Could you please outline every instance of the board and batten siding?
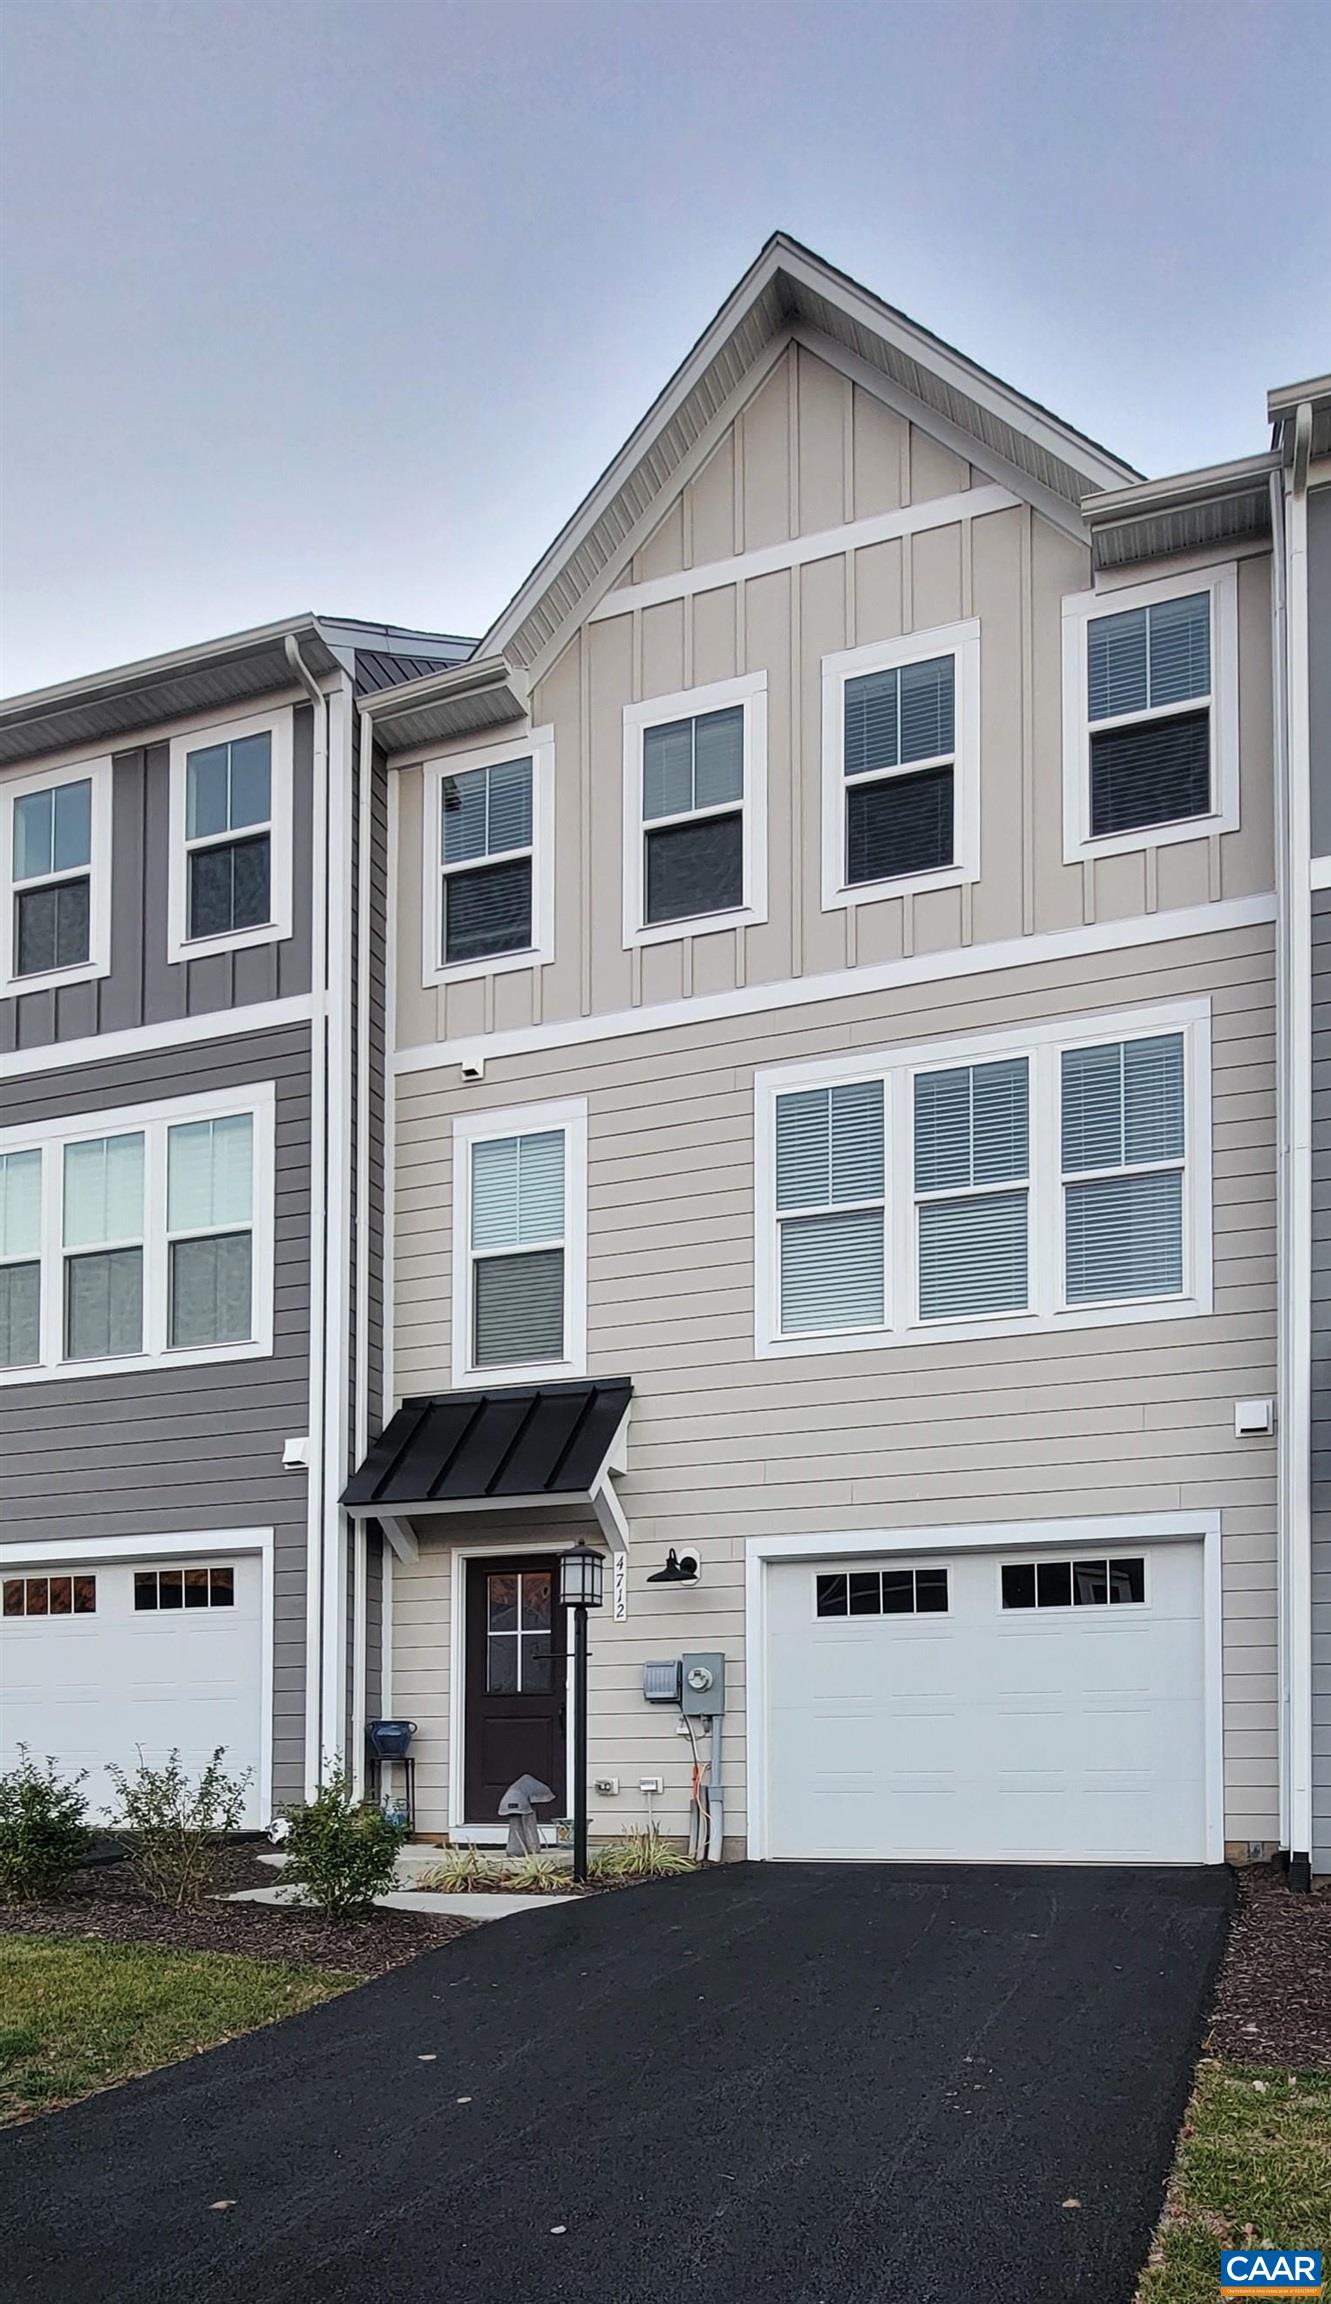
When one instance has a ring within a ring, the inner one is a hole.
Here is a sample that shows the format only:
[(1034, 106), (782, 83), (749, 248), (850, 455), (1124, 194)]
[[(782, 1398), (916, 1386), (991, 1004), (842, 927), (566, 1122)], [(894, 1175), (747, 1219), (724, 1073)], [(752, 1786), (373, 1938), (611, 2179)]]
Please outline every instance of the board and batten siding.
[[(634, 1529), (627, 1622), (596, 1620), (590, 1716), (591, 1775), (619, 1775), (625, 1793), (593, 1805), (593, 1830), (609, 1833), (643, 1817), (637, 1775), (664, 1775), (663, 1824), (684, 1829), (689, 1757), (671, 1713), (642, 1703), (641, 1664), (692, 1647), (727, 1653), (727, 1841), (744, 1832), (744, 1556), (748, 1536), (1207, 1508), (1223, 1512), (1226, 1837), (1241, 1842), (1277, 1839), (1276, 1473), (1272, 1442), (1234, 1437), (1234, 1399), (1276, 1390), (1274, 946), (1271, 928), (1256, 926), (916, 986), (492, 1060), (481, 1084), (463, 1085), (456, 1065), (403, 1072), (396, 1081), (394, 1388), (397, 1397), (451, 1387), (451, 1126), (457, 1115), (585, 1095), (589, 1119), (589, 1372), (635, 1382), (628, 1474), (618, 1484)], [(1196, 1318), (763, 1361), (754, 1356), (754, 1069), (862, 1046), (865, 1051), (1201, 996), (1212, 1003), (1215, 1309)], [(417, 1721), (421, 1826), (447, 1828), (450, 1538), (475, 1544), (499, 1532), (483, 1518), (418, 1523), (419, 1561), (392, 1564), (393, 1707)], [(697, 1547), (702, 1583), (683, 1595), (646, 1583), (670, 1544)]]
[(7, 1128), (68, 1115), (108, 1113), (142, 1103), (267, 1081), (275, 1083), (275, 1241), (274, 1348), (272, 1358), (31, 1382), (0, 1388), (0, 1527), (6, 1541), (42, 1545), (79, 1535), (153, 1537), (196, 1530), (274, 1527), (274, 1798), (299, 1797), (303, 1782), (307, 1483), (303, 1472), (282, 1469), (283, 1440), (306, 1432), (309, 1420), (310, 1050), (307, 1024), (247, 1035), (239, 1018), (236, 1036), (5, 1081), (2, 1120)]
[(1313, 1864), (1316, 1871), (1331, 1871), (1331, 890), (1315, 891), (1312, 901), (1312, 952), (1313, 1112), (1312, 1191), (1313, 1210), (1311, 1462), (1312, 1550), (1312, 1608)]
[[(0, 1054), (199, 1016), (309, 992), (311, 984), (311, 839), (313, 712), (307, 704), (293, 713), (293, 933), (280, 941), (174, 963), (167, 959), (167, 890), (172, 862), (169, 850), (169, 737), (112, 753), (111, 971), (101, 979), (0, 999)], [(262, 715), (271, 706), (262, 699), (218, 711), (218, 723)], [(45, 765), (40, 758), (24, 764), (23, 771)]]
[[(951, 950), (1268, 891), (1272, 888), (1270, 554), (1239, 559), (1241, 818), (1238, 831), (1065, 864), (1063, 802), (1062, 600), (1091, 585), (1089, 550), (1023, 502), (988, 511), (990, 480), (803, 346), (791, 347), (734, 420), (697, 476), (664, 505), (622, 585), (582, 620), (531, 694), (530, 725), (553, 727), (555, 762), (555, 952), (549, 964), (422, 988), (422, 767), (409, 761), (392, 771), (400, 814), (396, 897), (398, 1046), (414, 1046), (761, 985), (923, 953)], [(845, 649), (972, 618), (981, 623), (981, 877), (976, 883), (823, 909), (821, 871), (822, 658)], [(712, 930), (705, 926), (625, 951), (621, 908), (623, 713), (628, 704), (760, 670), (768, 676), (768, 903), (764, 922)], [(724, 565), (737, 556), (825, 535), (828, 548), (795, 564), (736, 574)], [(834, 533), (899, 514), (909, 507), (922, 523), (903, 537)], [(434, 759), (468, 751), (463, 740), (431, 749)]]

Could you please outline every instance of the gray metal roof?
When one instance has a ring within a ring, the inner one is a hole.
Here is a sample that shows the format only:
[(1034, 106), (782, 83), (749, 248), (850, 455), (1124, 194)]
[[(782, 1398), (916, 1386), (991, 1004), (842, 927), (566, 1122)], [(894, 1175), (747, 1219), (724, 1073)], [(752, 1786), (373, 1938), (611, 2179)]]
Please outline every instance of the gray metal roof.
[(355, 692), (358, 698), (379, 693), (388, 688), (430, 677), (458, 660), (454, 657), (397, 654), (357, 647), (355, 651)]

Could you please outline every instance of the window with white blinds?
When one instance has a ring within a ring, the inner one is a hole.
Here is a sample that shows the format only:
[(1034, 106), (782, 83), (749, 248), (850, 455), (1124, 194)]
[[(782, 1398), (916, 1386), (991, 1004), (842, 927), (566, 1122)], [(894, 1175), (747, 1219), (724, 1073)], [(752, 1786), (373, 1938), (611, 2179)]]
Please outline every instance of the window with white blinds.
[(7, 780), (0, 790), (0, 990), (17, 994), (78, 983), (109, 972), (112, 762), (107, 758), (60, 771), (38, 770)]
[(1065, 766), (1065, 857), (1136, 847), (1238, 827), (1237, 693), (1237, 571), (1230, 565), (1069, 598), (1064, 603)]
[(292, 710), (284, 710), (172, 737), (170, 745), (169, 811), (171, 860), (167, 888), (167, 957), (176, 961), (282, 941), (292, 935), (294, 891), (293, 858), (294, 783)]
[(492, 1374), (510, 1379), (529, 1373), (579, 1373), (585, 1350), (585, 1107), (572, 1103), (456, 1122), (454, 1152), (459, 1189), (454, 1218), (455, 1263), (454, 1354), (457, 1375)]
[(978, 870), (978, 714), (980, 625), (975, 619), (829, 655), (822, 660), (823, 905), (853, 905), (893, 896), (903, 887), (939, 886), (976, 877)]
[(885, 1232), (884, 1092), (881, 1080), (792, 1093), (776, 1099), (776, 1152), (780, 1327), (784, 1335), (881, 1326), (884, 1316)]
[(553, 839), (554, 739), (549, 726), (530, 730), (519, 742), (456, 753), (425, 763), (421, 772), (424, 817), (421, 973), (424, 986), (536, 966), (554, 955)]
[(275, 1095), (271, 1084), (263, 1083), (216, 1098), (199, 1097), (108, 1113), (91, 1132), (87, 1116), (48, 1122), (24, 1143), (13, 1129), (0, 1136), (0, 1384), (73, 1374), (94, 1364), (108, 1372), (191, 1356), (194, 1360), (258, 1356), (272, 1349)]
[(1097, 1032), (1076, 1018), (998, 1032), (952, 1046), (906, 1047), (760, 1071), (755, 1081), (757, 1262), (754, 1343), (759, 1356), (863, 1348), (922, 1339), (1191, 1315), (1211, 1308), (1209, 1003), (1193, 1000), (1104, 1019)]
[(766, 917), (766, 672), (761, 672), (649, 699), (623, 709), (624, 847), (623, 938), (626, 947), (706, 930), (742, 918), (749, 922)]
[(914, 1084), (914, 1187), (916, 1202), (918, 1305), (921, 1321), (950, 1320), (1026, 1310), (1029, 1298), (1029, 1062), (1022, 1057), (917, 1074)]
[(1186, 1150), (1186, 1097), (1183, 1035), (1177, 1033), (1064, 1051), (1061, 1080), (1061, 1153), (1063, 1173), (1066, 1299), (1071, 1304), (1182, 1294), (1184, 1284), (1184, 1197)]

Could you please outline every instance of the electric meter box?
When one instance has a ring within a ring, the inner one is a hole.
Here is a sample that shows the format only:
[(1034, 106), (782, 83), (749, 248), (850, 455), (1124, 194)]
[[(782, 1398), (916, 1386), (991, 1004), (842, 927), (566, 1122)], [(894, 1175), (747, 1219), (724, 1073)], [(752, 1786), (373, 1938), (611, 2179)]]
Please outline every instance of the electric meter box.
[(685, 1653), (682, 1659), (680, 1703), (685, 1714), (718, 1717), (725, 1710), (725, 1658), (721, 1652)]
[(680, 1702), (681, 1663), (678, 1657), (670, 1660), (645, 1663), (643, 1667), (643, 1697), (646, 1702), (676, 1704)]

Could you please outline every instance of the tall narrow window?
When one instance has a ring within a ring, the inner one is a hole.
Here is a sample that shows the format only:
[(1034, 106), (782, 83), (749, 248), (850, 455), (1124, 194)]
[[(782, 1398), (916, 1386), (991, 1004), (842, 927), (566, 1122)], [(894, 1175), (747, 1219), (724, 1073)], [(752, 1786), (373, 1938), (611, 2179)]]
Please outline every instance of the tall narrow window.
[(1091, 619), (1087, 636), (1088, 713), (1090, 724), (1090, 834), (1095, 838), (1206, 815), (1212, 810), (1212, 683), (1211, 592), (1203, 590)]
[(1067, 1301), (1071, 1304), (1181, 1294), (1184, 1284), (1183, 1216), (1186, 1110), (1183, 1037), (1178, 1033), (1063, 1051), (1061, 1074), (1061, 1128)]
[(471, 1150), (470, 1227), (471, 1279), (471, 1355), (474, 1368), (560, 1361), (565, 1357), (566, 1140), (562, 1128), (473, 1142)]
[(253, 1120), (247, 1113), (172, 1126), (167, 1137), (168, 1341), (173, 1350), (244, 1341), (253, 1335)]
[(776, 1099), (776, 1200), (779, 1242), (779, 1327), (782, 1334), (881, 1327), (885, 1314), (885, 1227), (884, 1098), (881, 1080), (785, 1093)]
[(442, 964), (447, 966), (531, 949), (535, 940), (533, 920), (533, 761), (527, 757), (443, 777), (441, 784), (441, 854), (442, 882), (440, 946)]
[(34, 1149), (0, 1155), (0, 1366), (10, 1368), (36, 1365), (40, 1358), (41, 1152)]
[(185, 760), (185, 839), (187, 884), (186, 935), (190, 940), (226, 936), (268, 924), (272, 918), (272, 850), (273, 808), (272, 735), (266, 730), (188, 749)]
[(847, 678), (844, 686), (845, 880), (848, 887), (951, 867), (954, 858), (955, 664), (951, 654)]
[(12, 828), (13, 976), (17, 978), (41, 976), (88, 963), (91, 952), (92, 780), (84, 777), (20, 794), (14, 799)]
[(644, 921), (648, 926), (741, 908), (744, 902), (744, 708), (736, 706), (643, 729), (642, 785)]
[(144, 1136), (136, 1133), (66, 1144), (63, 1153), (64, 1358), (74, 1361), (140, 1353), (143, 1345), (144, 1241)]
[(1025, 1057), (917, 1074), (914, 1085), (914, 1184), (917, 1207), (919, 1315), (922, 1320), (954, 1319), (1026, 1310), (1029, 1299), (1029, 1063)]

